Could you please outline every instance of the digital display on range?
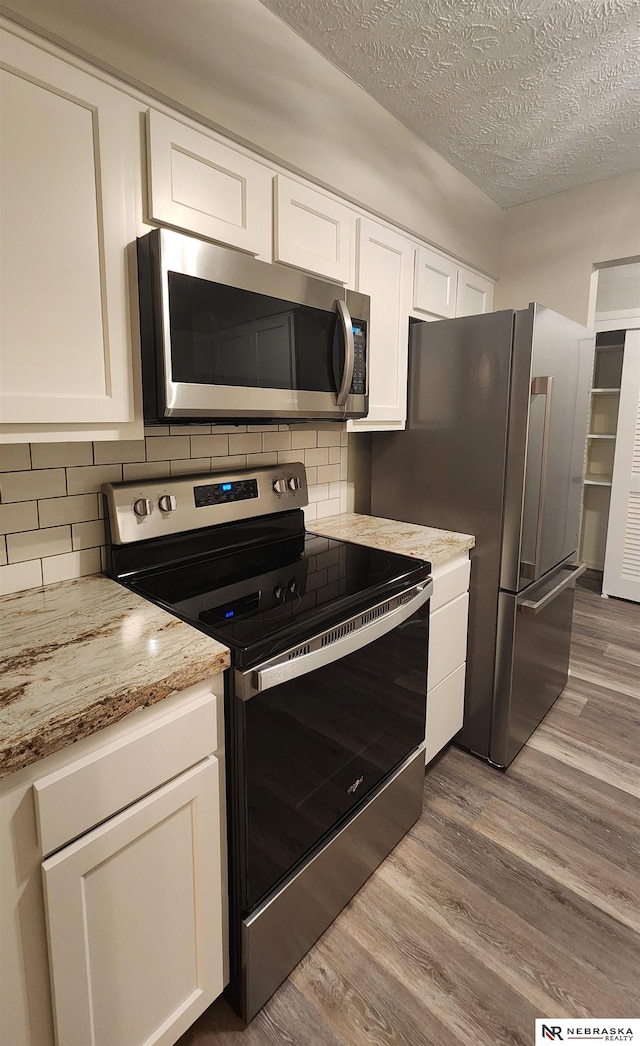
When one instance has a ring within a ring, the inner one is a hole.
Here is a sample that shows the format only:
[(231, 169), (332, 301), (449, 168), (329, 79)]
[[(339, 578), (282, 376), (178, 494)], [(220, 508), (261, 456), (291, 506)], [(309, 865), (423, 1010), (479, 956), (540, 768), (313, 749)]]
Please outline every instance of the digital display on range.
[(199, 618), (204, 624), (218, 625), (226, 621), (232, 620), (247, 614), (254, 613), (259, 610), (260, 604), (260, 591), (249, 594), (225, 605), (209, 609), (200, 613)]
[(195, 507), (205, 507), (230, 503), (258, 497), (258, 488), (257, 479), (230, 481), (226, 482), (195, 486), (194, 495)]

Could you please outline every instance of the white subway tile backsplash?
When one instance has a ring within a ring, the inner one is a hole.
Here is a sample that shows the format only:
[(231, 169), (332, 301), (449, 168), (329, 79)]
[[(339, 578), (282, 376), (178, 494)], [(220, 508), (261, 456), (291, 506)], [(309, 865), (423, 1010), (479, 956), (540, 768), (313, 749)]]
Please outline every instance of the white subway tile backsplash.
[(36, 500), (27, 502), (21, 502), (5, 505), (0, 505), (0, 534), (5, 534), (37, 529), (39, 524), (38, 517), (38, 506)]
[(152, 462), (132, 463), (122, 465), (124, 481), (133, 481), (143, 479), (162, 477), (169, 475), (170, 471), (170, 466), (168, 461), (150, 461)]
[(49, 557), (42, 560), (43, 584), (50, 584), (100, 572), (101, 566), (100, 548), (92, 548), (61, 555)]
[(291, 431), (291, 445), (293, 449), (315, 448), (317, 445), (317, 436), (318, 434), (316, 430), (301, 429)]
[(341, 438), (341, 430), (337, 428), (329, 430), (319, 430), (317, 434), (318, 437), (317, 442), (317, 447), (325, 447), (340, 446)]
[[(330, 425), (320, 430), (303, 425), (296, 427), (263, 424), (254, 426), (178, 425), (146, 428), (145, 440), (21, 445), (0, 448), (0, 486), (3, 502), (0, 506), (0, 591), (8, 593), (81, 576), (104, 569), (104, 510), (100, 490), (103, 482), (132, 481), (193, 473), (242, 469), (249, 465), (305, 463), (311, 503), (304, 509), (308, 522), (340, 510), (337, 506), (348, 505), (349, 486), (346, 482), (348, 433)], [(337, 468), (343, 479), (334, 479)]]
[(164, 436), (147, 439), (146, 450), (147, 461), (152, 461), (165, 460), (163, 461), (189, 458), (191, 454), (190, 439), (189, 435), (175, 436)]
[(288, 431), (278, 431), (276, 432), (268, 431), (262, 433), (262, 448), (264, 452), (279, 451), (286, 451), (292, 449), (292, 434)]
[(174, 461), (170, 462), (170, 475), (177, 475), (192, 474), (200, 472), (207, 472), (211, 471), (211, 460), (209, 457), (195, 458)]
[(65, 470), (61, 468), (41, 470), (19, 471), (0, 474), (0, 494), (3, 503), (26, 501), (42, 498), (61, 496), (67, 493)]
[(247, 433), (249, 432), (238, 435), (229, 435), (229, 454), (241, 454), (258, 453), (262, 451), (261, 433)]
[(100, 520), (90, 522), (78, 523), (73, 524), (71, 528), (72, 536), (72, 550), (76, 551), (84, 549), (99, 547), (105, 544), (105, 528), (104, 521)]
[(145, 440), (128, 440), (126, 441), (114, 441), (96, 442), (94, 448), (94, 461), (95, 465), (125, 463), (145, 461)]
[(0, 446), (0, 472), (28, 470), (32, 467), (29, 444), (13, 444)]
[(183, 425), (169, 426), (169, 434), (181, 436), (187, 434), (190, 436), (197, 435), (207, 435), (211, 433), (212, 427), (213, 426), (205, 424), (206, 425), (189, 425), (187, 431)]
[(319, 483), (309, 488), (309, 503), (315, 503), (327, 499), (329, 496), (329, 488), (328, 483), (322, 484)]
[(67, 468), (67, 488), (70, 495), (82, 494), (101, 491), (102, 484), (109, 482), (119, 482), (122, 478), (122, 464), (111, 464), (107, 465)]
[(305, 450), (305, 465), (324, 465), (328, 464), (328, 457), (329, 453), (328, 448), (321, 448), (317, 449)]
[(45, 528), (16, 534), (8, 535), (7, 540), (8, 559), (10, 563), (27, 561), (68, 552), (72, 550), (71, 537), (71, 529), (68, 525), (51, 528)]
[(49, 527), (97, 519), (100, 515), (99, 497), (98, 493), (92, 493), (42, 500), (38, 502), (38, 510), (40, 526)]
[(329, 499), (329, 500), (318, 502), (317, 507), (317, 518), (319, 519), (334, 515), (339, 514), (340, 510), (340, 499)]
[(221, 471), (239, 469), (247, 467), (247, 460), (246, 455), (236, 455), (232, 456), (218, 458), (213, 457), (211, 463), (212, 471)]
[(0, 567), (0, 596), (24, 590), (38, 587), (42, 585), (42, 561), (38, 559), (33, 561), (14, 564)]
[(320, 465), (317, 469), (317, 478), (319, 483), (328, 483), (340, 480), (340, 465)]
[(304, 462), (304, 451), (300, 449), (292, 450), (278, 451), (277, 455), (278, 463), (280, 464)]
[(247, 467), (258, 467), (274, 465), (278, 464), (278, 456), (276, 452), (270, 453), (263, 453), (247, 454)]
[(229, 455), (229, 439), (228, 435), (213, 434), (215, 435), (191, 435), (191, 456), (195, 458), (200, 457), (225, 456)]
[(89, 465), (94, 463), (92, 442), (66, 442), (64, 443), (35, 443), (31, 445), (31, 464), (33, 469)]

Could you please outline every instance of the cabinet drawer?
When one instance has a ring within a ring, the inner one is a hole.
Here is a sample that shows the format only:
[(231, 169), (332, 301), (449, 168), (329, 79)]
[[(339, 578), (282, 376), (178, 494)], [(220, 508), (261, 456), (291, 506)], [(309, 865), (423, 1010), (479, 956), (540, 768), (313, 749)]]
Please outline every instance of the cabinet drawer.
[(432, 614), (446, 603), (467, 591), (469, 586), (471, 563), (468, 555), (456, 559), (440, 568), (433, 569), (433, 592), (430, 603), (430, 609)]
[(35, 782), (33, 787), (37, 822), (42, 854), (46, 856), (216, 751), (222, 744), (222, 697), (212, 693), (211, 680), (206, 684), (198, 684), (117, 724), (106, 743)]
[(469, 597), (466, 592), (430, 615), (429, 656), (427, 690), (429, 691), (437, 685), (466, 659), (467, 626)]
[(455, 735), (463, 726), (465, 678), (466, 664), (461, 664), (428, 693), (427, 697), (425, 762), (429, 762)]

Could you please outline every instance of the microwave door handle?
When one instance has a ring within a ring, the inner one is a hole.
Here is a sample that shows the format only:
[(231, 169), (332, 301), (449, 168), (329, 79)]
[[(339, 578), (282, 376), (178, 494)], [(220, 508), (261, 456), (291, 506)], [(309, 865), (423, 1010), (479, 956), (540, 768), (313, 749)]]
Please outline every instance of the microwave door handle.
[(345, 349), (345, 356), (343, 372), (340, 387), (337, 393), (337, 406), (341, 407), (345, 405), (349, 394), (353, 378), (355, 363), (355, 356), (352, 320), (346, 301), (339, 299), (336, 302), (337, 311), (343, 330)]

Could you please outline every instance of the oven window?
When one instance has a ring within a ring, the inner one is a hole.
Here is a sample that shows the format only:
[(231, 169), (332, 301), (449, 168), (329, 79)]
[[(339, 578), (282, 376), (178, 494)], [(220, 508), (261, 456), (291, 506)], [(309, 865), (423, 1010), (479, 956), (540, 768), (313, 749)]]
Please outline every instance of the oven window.
[(243, 884), (245, 912), (250, 912), (269, 891), (423, 741), (425, 729), (428, 604), (405, 622), (373, 643), (325, 667), (260, 693), (242, 704), (245, 797), (240, 807), (247, 813), (243, 835), (247, 842), (246, 872)]
[(246, 387), (335, 392), (334, 357), (334, 339), (337, 317), (335, 313), (309, 307), (182, 274), (168, 272), (172, 378), (175, 382)]

